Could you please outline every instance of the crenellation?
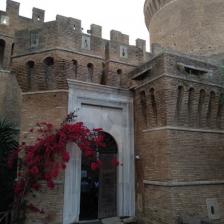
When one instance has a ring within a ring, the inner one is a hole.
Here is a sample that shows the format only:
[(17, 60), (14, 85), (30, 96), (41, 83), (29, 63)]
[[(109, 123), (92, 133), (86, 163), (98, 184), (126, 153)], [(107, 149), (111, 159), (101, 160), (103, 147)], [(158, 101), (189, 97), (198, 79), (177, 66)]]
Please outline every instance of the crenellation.
[(120, 32), (121, 31), (111, 30), (110, 35), (110, 40), (113, 41), (118, 42), (122, 44), (129, 45), (129, 36)]
[(33, 8), (32, 11), (32, 19), (34, 23), (43, 23), (44, 21), (45, 15), (45, 11), (41, 9), (35, 8)]
[(97, 25), (95, 24), (91, 24), (90, 29), (90, 33), (92, 36), (96, 36), (97, 37), (102, 38), (102, 26)]
[[(129, 36), (119, 31), (111, 30), (109, 40), (102, 38), (102, 26), (91, 24), (90, 29), (84, 34), (81, 20), (58, 15), (54, 21), (44, 22), (44, 10), (33, 8), (33, 19), (18, 16), (19, 4), (9, 1), (10, 13), (0, 11), (0, 18), (8, 17), (0, 27), (0, 114), (5, 114), (19, 122), (20, 108), (22, 108), (21, 134), (26, 132), (38, 121), (46, 119), (58, 126), (67, 113), (67, 109), (76, 106), (83, 108), (86, 114), (95, 119), (94, 111), (99, 107), (101, 112), (109, 110), (107, 116), (97, 115), (102, 125), (114, 127), (116, 131), (120, 129), (120, 123), (125, 123), (122, 135), (127, 136), (134, 140), (135, 150), (131, 158), (136, 157), (135, 161), (129, 161), (126, 156), (118, 170), (130, 165), (136, 168), (136, 175), (131, 171), (130, 179), (135, 180), (136, 188), (132, 193), (136, 200), (132, 215), (136, 215), (139, 223), (161, 224), (206, 223), (224, 224), (224, 173), (223, 152), (224, 138), (224, 82), (223, 67), (217, 64), (223, 64), (222, 42), (219, 38), (223, 40), (222, 29), (211, 33), (216, 43), (210, 46), (209, 38), (210, 30), (217, 29), (212, 22), (223, 21), (222, 0), (193, 0), (189, 1), (179, 0), (145, 0), (145, 18), (152, 34), (151, 52), (146, 52), (146, 40), (136, 39), (135, 45), (129, 45)], [(64, 199), (64, 187), (68, 187), (63, 175), (54, 191), (41, 193), (36, 205), (48, 204), (54, 218), (48, 224), (61, 224), (67, 203)], [(217, 201), (216, 206), (220, 208), (219, 219), (213, 220), (207, 208), (212, 201)], [(129, 113), (120, 106), (127, 103), (120, 95), (121, 91), (128, 95), (129, 110), (133, 112), (133, 121), (128, 121)], [(43, 222), (39, 215), (29, 213), (26, 223)], [(72, 216), (68, 223), (80, 222), (79, 214), (70, 206)], [(108, 98), (96, 100), (95, 95), (109, 91)], [(121, 113), (128, 117), (118, 122), (115, 114)], [(218, 53), (207, 58), (207, 50)], [(133, 134), (128, 131), (127, 126), (131, 126), (134, 121)], [(20, 102), (19, 85), (22, 91), (22, 106)], [(205, 29), (208, 35), (204, 38), (201, 28)], [(157, 39), (154, 32), (158, 32), (163, 37)], [(128, 202), (120, 196), (121, 204)], [(114, 109), (112, 101), (119, 102)], [(98, 219), (97, 212), (101, 209), (100, 204), (95, 215)], [(180, 51), (178, 45), (184, 48), (184, 52)], [(211, 8), (215, 17), (210, 17)], [(12, 72), (1, 72), (9, 68)], [(119, 153), (123, 150), (123, 141)], [(81, 188), (75, 183), (73, 187)], [(205, 17), (200, 13), (207, 12)], [(195, 35), (190, 39), (191, 32)], [(189, 25), (193, 20), (194, 26)], [(200, 54), (193, 55), (199, 50)], [(114, 215), (128, 215), (122, 213), (118, 214)], [(199, 31), (194, 34), (194, 29)], [(78, 98), (72, 98), (77, 94)]]
[(69, 17), (66, 17), (61, 15), (57, 15), (56, 17), (56, 21), (59, 26), (60, 30), (61, 29), (67, 30), (66, 29), (72, 30), (79, 33), (82, 32), (81, 20)]
[(136, 38), (136, 47), (141, 48), (139, 49), (143, 49), (142, 50), (145, 54), (146, 50), (146, 41), (138, 38), (137, 40)]
[(20, 3), (10, 0), (7, 0), (6, 7), (6, 11), (8, 15), (18, 16), (19, 14)]

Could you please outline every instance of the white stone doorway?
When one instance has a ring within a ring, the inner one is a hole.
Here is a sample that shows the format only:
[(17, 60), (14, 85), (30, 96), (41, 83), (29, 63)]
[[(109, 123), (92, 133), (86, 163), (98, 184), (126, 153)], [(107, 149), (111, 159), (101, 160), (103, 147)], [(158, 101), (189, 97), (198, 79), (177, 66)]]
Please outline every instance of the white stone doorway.
[[(117, 167), (116, 182), (116, 214), (119, 216), (134, 216), (135, 214), (134, 164), (134, 146), (133, 123), (133, 103), (132, 94), (127, 90), (93, 84), (72, 80), (68, 80), (69, 86), (69, 113), (79, 108), (78, 119), (84, 122), (90, 128), (103, 128), (104, 131), (114, 137), (117, 144), (117, 158), (123, 164)], [(80, 221), (80, 209), (81, 177), (81, 163), (82, 157), (79, 148), (73, 144), (68, 146), (71, 153), (71, 158), (65, 172), (64, 203), (63, 220), (63, 224), (69, 224)]]

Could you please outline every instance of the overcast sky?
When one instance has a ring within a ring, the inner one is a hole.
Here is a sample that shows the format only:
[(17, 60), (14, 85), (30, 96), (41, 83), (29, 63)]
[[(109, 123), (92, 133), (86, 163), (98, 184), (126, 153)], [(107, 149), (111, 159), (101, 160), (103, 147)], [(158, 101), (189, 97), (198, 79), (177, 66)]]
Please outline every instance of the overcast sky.
[[(135, 45), (135, 39), (140, 38), (147, 40), (147, 49), (149, 49), (148, 40), (148, 32), (145, 25), (144, 21), (143, 10), (144, 0), (15, 0), (20, 3), (20, 15), (28, 17), (31, 17), (32, 11), (32, 7), (40, 8), (45, 10), (45, 21), (49, 21), (55, 19), (56, 14), (76, 18), (82, 20), (82, 26), (84, 29), (84, 33), (89, 28), (90, 24), (94, 23), (103, 27), (103, 37), (107, 39), (109, 38), (109, 34), (111, 29), (119, 30), (123, 33), (130, 35), (130, 43)], [(5, 11), (6, 5), (6, 0), (0, 0), (0, 9)]]

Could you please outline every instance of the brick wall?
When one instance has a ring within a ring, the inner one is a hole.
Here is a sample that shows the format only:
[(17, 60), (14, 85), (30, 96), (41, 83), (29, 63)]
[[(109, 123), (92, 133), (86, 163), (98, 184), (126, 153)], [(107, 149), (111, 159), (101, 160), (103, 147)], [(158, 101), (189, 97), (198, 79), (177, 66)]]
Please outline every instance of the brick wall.
[(150, 32), (150, 39), (151, 43), (158, 43), (165, 48), (171, 48), (184, 53), (207, 55), (215, 54), (223, 52), (223, 44), (224, 40), (223, 35), (224, 31), (223, 26), (223, 6), (224, 2), (221, 0), (193, 0), (189, 1), (181, 0), (176, 1), (170, 0), (161, 1), (155, 0), (146, 0), (144, 9), (146, 24)]
[(21, 91), (16, 80), (16, 78), (14, 74), (12, 74), (8, 71), (1, 70), (0, 73), (0, 114), (1, 118), (5, 118), (14, 123), (19, 127), (20, 121), (20, 117), (21, 97)]
[(144, 222), (152, 224), (163, 223), (177, 223), (181, 218), (182, 220), (191, 219), (209, 221), (206, 199), (213, 198), (217, 198), (220, 208), (220, 219), (213, 221), (215, 223), (223, 223), (224, 216), (223, 197), (223, 172), (224, 168), (223, 163), (224, 154), (223, 147), (223, 121), (222, 96), (224, 90), (221, 84), (223, 81), (223, 76), (218, 67), (205, 63), (198, 59), (194, 58), (181, 56), (177, 54), (171, 54), (165, 53), (158, 56), (130, 73), (130, 77), (135, 80), (135, 132), (136, 154), (140, 156), (136, 168), (138, 173), (143, 171), (143, 176), (137, 177), (137, 199), (142, 194), (138, 211)]
[[(58, 91), (39, 92), (23, 94), (22, 108), (21, 115), (21, 125), (20, 140), (32, 143), (35, 139), (35, 136), (31, 137), (27, 137), (30, 129), (31, 128), (35, 127), (37, 122), (43, 122), (41, 121), (49, 122), (58, 127), (67, 115), (68, 99), (68, 95), (67, 91), (57, 90)], [(39, 215), (35, 213), (27, 213), (27, 223), (58, 223), (62, 223), (63, 207), (64, 193), (64, 175), (63, 173), (56, 182), (56, 188), (53, 190), (48, 190), (45, 186), (36, 198), (32, 198), (32, 202), (40, 208), (44, 209), (45, 213), (44, 215)]]

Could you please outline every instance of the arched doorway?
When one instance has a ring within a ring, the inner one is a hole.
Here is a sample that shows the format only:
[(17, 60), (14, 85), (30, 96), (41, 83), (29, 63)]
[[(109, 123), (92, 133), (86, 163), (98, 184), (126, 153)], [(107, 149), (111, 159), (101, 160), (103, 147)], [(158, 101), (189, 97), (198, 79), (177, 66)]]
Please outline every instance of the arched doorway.
[(88, 220), (107, 217), (112, 217), (117, 215), (117, 169), (113, 162), (117, 157), (118, 148), (115, 139), (109, 134), (103, 131), (105, 147), (97, 148), (97, 156), (102, 163), (100, 169), (95, 170), (91, 170), (90, 165), (91, 159), (87, 159), (84, 157), (82, 157), (81, 185), (80, 210), (80, 220)]
[(0, 40), (0, 68), (3, 68), (4, 55), (5, 49), (5, 41), (1, 39)]

